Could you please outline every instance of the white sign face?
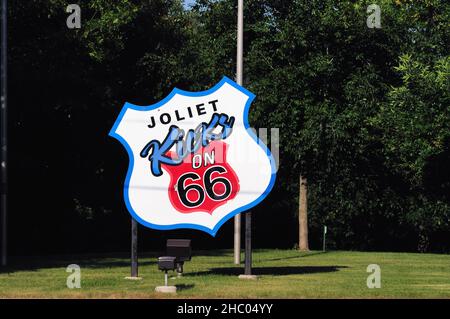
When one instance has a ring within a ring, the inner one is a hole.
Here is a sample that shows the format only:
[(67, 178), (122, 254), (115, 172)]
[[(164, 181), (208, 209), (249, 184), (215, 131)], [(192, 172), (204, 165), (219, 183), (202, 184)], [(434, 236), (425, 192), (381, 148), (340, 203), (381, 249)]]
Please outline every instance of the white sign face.
[(124, 185), (124, 197), (127, 208), (134, 218), (143, 225), (151, 228), (163, 230), (182, 228), (192, 228), (207, 232), (214, 236), (222, 224), (235, 215), (245, 211), (256, 205), (266, 197), (272, 188), (275, 180), (275, 162), (269, 150), (255, 135), (248, 125), (248, 112), (254, 95), (225, 76), (219, 83), (209, 90), (200, 92), (189, 92), (175, 89), (164, 99), (155, 105), (141, 106), (125, 103), (110, 133), (123, 144), (129, 154), (129, 166)]

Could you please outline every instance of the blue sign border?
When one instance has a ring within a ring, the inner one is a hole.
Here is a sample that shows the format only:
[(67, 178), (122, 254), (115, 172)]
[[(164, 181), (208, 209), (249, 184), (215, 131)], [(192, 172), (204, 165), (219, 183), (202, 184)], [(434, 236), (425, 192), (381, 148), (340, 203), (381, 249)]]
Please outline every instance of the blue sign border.
[[(126, 207), (135, 220), (147, 227), (159, 230), (169, 230), (185, 228), (200, 230), (208, 233), (214, 237), (223, 224), (232, 217), (253, 207), (260, 203), (271, 191), (275, 182), (276, 176), (276, 163), (269, 149), (257, 137), (250, 128), (248, 121), (248, 114), (250, 106), (255, 97), (255, 95), (246, 89), (225, 76), (224, 76), (221, 81), (211, 88), (205, 91), (193, 92), (186, 91), (174, 88), (169, 95), (162, 100), (155, 104), (147, 106), (139, 106), (126, 102), (123, 107), (110, 132), (109, 136), (113, 137), (123, 144), (129, 156), (129, 164), (124, 185), (124, 196)], [(129, 181), (133, 170), (134, 160), (133, 152), (127, 142), (121, 136), (116, 133), (117, 128), (121, 121), (127, 109), (131, 109), (139, 111), (146, 111), (155, 109), (162, 106), (172, 99), (175, 94), (179, 94), (185, 96), (197, 97), (209, 95), (222, 87), (226, 82), (249, 97), (246, 103), (244, 111), (244, 125), (248, 133), (255, 141), (262, 148), (269, 158), (271, 165), (272, 171), (270, 183), (264, 192), (254, 201), (231, 212), (225, 216), (217, 223), (213, 229), (208, 228), (200, 225), (186, 223), (169, 225), (158, 225), (150, 223), (140, 218), (133, 209), (130, 203), (128, 195)]]

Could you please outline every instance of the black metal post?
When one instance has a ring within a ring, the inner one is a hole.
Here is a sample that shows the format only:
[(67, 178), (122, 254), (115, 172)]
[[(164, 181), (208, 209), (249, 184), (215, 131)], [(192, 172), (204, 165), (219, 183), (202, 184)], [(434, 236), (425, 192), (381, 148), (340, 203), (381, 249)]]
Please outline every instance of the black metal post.
[(7, 0), (2, 0), (2, 11), (1, 16), (2, 24), (1, 58), (1, 139), (1, 205), (0, 212), (1, 234), (1, 265), (6, 267), (7, 261), (7, 226), (6, 228), (7, 220)]
[(251, 220), (251, 212), (247, 212), (245, 215), (245, 272), (244, 270), (245, 275), (252, 275), (252, 259), (251, 234), (251, 227), (252, 229)]
[(137, 246), (138, 234), (137, 236), (138, 230), (138, 225), (135, 219), (133, 217), (131, 220), (131, 277), (138, 277), (138, 263)]

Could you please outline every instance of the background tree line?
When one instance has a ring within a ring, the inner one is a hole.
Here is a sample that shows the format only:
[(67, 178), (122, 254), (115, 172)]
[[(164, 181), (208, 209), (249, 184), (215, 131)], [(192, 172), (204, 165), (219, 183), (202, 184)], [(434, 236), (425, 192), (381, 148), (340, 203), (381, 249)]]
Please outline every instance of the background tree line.
[[(250, 122), (253, 127), (277, 127), (280, 131), (280, 167), (275, 188), (269, 197), (254, 210), (255, 247), (294, 247), (298, 237), (298, 191), (300, 174), (308, 179), (308, 208), (310, 249), (320, 248), (322, 225), (328, 225), (329, 248), (338, 249), (433, 251), (450, 251), (450, 25), (450, 4), (436, 0), (413, 1), (269, 0), (245, 0), (244, 67), (245, 86), (257, 95), (250, 112)], [(9, 5), (9, 97), (10, 243), (13, 254), (91, 252), (129, 249), (129, 216), (123, 203), (122, 186), (128, 162), (125, 149), (107, 135), (124, 101), (145, 106), (156, 102), (176, 87), (186, 90), (199, 90), (211, 87), (225, 75), (233, 79), (235, 73), (236, 13), (237, 0), (199, 0), (187, 10), (179, 0), (97, 0), (81, 1), (82, 28), (73, 30), (67, 29), (65, 8), (71, 2), (60, 0), (10, 0)], [(194, 248), (232, 247), (232, 222), (227, 222), (215, 239), (201, 232), (186, 230), (163, 232), (140, 228), (140, 249), (160, 249), (165, 238), (185, 235), (194, 239)], [(366, 7), (374, 2), (381, 6), (381, 29), (368, 29)]]

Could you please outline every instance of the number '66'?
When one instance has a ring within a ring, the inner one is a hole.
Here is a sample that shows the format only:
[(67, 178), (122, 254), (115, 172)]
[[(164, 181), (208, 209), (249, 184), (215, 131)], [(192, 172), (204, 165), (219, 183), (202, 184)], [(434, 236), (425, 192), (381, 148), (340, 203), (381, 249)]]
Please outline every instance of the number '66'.
[[(183, 174), (178, 180), (177, 183), (178, 196), (183, 205), (190, 208), (198, 206), (205, 200), (205, 194), (213, 200), (217, 201), (224, 200), (229, 197), (232, 191), (232, 187), (230, 181), (224, 177), (217, 177), (211, 180), (211, 175), (215, 172), (222, 174), (228, 172), (223, 166), (213, 166), (205, 171), (204, 176), (204, 188), (197, 184), (191, 184), (186, 187), (186, 180), (198, 181), (202, 178), (197, 173), (191, 172)], [(214, 187), (218, 183), (223, 184), (224, 191), (219, 194), (215, 192)], [(195, 201), (188, 199), (188, 193), (193, 191), (197, 192), (198, 197)]]

